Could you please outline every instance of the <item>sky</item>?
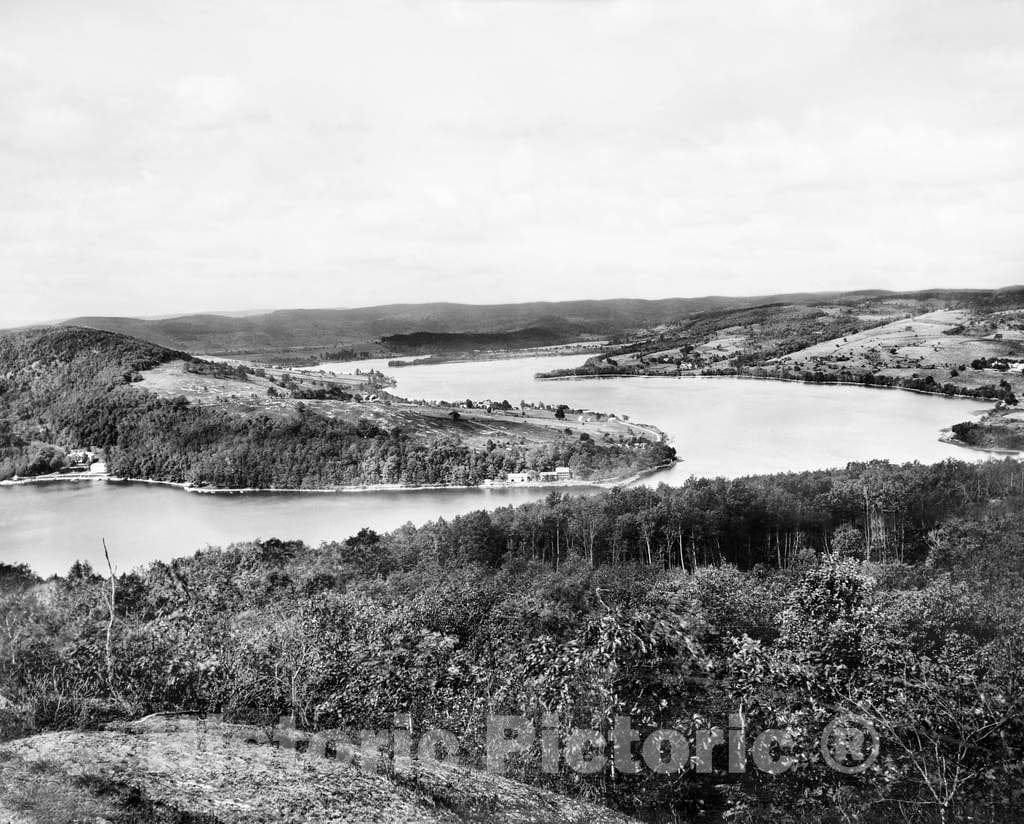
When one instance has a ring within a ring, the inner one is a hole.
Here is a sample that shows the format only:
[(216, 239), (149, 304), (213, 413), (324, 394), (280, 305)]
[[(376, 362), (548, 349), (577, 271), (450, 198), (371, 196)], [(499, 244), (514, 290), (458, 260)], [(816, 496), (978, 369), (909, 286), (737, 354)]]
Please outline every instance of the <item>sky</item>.
[(86, 314), (157, 316), (199, 311), (351, 306), (439, 300), (485, 303), (586, 298), (732, 295), (859, 288), (997, 287), (1024, 282), (1024, 2), (980, 0), (777, 0), (773, 2), (566, 0), (373, 1), (251, 0), (0, 0), (0, 327)]

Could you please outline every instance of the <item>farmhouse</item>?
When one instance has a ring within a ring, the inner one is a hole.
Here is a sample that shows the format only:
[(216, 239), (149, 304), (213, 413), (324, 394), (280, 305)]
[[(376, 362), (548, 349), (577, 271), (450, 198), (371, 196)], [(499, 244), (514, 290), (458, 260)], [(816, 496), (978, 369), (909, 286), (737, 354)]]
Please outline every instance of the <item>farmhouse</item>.
[(518, 472), (516, 473), (508, 473), (506, 477), (507, 484), (526, 484), (536, 480), (536, 473), (532, 472)]

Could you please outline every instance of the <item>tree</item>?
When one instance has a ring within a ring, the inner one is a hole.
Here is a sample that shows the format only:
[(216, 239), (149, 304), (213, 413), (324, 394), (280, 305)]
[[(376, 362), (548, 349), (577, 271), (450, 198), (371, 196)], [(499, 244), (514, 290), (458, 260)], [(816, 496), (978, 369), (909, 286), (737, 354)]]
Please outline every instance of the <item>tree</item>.
[(41, 474), (58, 471), (66, 465), (66, 459), (64, 451), (49, 444), (34, 444), (35, 451), (24, 471), (27, 475)]
[(843, 524), (834, 531), (831, 538), (831, 546), (832, 554), (837, 558), (864, 558), (864, 542), (863, 535), (857, 528), (850, 524)]
[(897, 808), (903, 803), (909, 808), (925, 805), (935, 809), (939, 823), (974, 820), (990, 806), (992, 797), (999, 793), (1012, 804), (1022, 801), (1018, 775), (1021, 765), (1012, 756), (1006, 743), (1021, 731), (1020, 711), (1009, 705), (1000, 687), (968, 673), (923, 659), (905, 671), (897, 701), (872, 696), (851, 700), (851, 707), (858, 716), (869, 719), (884, 739), (889, 762), (888, 791)]
[(105, 539), (102, 539), (105, 559), (108, 567), (109, 577), (109, 594), (104, 593), (104, 602), (108, 612), (108, 619), (105, 637), (105, 658), (108, 688), (113, 692), (113, 685), (115, 665), (113, 646), (113, 629), (116, 613), (117, 578), (115, 570), (111, 562)]

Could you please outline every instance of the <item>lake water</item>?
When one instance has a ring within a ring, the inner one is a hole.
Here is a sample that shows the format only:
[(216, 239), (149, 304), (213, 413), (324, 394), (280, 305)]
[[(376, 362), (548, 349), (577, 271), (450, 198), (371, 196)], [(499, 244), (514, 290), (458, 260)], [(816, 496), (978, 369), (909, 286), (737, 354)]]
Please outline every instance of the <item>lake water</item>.
[[(939, 431), (985, 408), (981, 402), (851, 386), (821, 386), (741, 379), (659, 378), (535, 381), (535, 372), (580, 364), (581, 356), (542, 357), (407, 367), (389, 370), (383, 360), (321, 366), (339, 372), (376, 368), (394, 375), (399, 382), (392, 392), (412, 399), (482, 399), (542, 402), (628, 415), (631, 419), (656, 425), (667, 433), (683, 462), (642, 482), (679, 484), (689, 476), (739, 475), (840, 466), (852, 461), (883, 457), (896, 461), (936, 462), (951, 457), (974, 461), (983, 455), (938, 442)], [(0, 562), (27, 562), (40, 573), (65, 572), (76, 558), (102, 565), (101, 538), (105, 538), (117, 565), (124, 570), (155, 559), (170, 559), (206, 546), (259, 537), (299, 538), (311, 543), (346, 537), (365, 525), (378, 530), (543, 498), (546, 489), (425, 490), (346, 493), (258, 493), (231, 495), (193, 494), (162, 485), (66, 482), (0, 488)], [(584, 432), (577, 421), (567, 420), (567, 426)]]

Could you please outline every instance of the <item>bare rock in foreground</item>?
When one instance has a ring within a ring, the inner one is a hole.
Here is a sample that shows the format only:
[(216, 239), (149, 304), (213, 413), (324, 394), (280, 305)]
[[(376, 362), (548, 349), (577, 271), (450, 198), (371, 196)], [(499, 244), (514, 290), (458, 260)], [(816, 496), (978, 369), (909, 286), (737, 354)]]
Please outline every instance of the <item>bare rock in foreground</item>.
[(74, 822), (136, 822), (150, 824), (234, 824), (262, 822), (428, 824), (468, 822), (625, 824), (633, 820), (595, 805), (573, 801), (499, 776), (430, 762), (400, 766), (390, 776), (362, 770), (347, 762), (252, 742), (267, 739), (258, 729), (225, 724), (202, 724), (190, 718), (132, 724), (115, 731), (49, 733), (7, 743), (0, 750), (0, 824), (70, 824)]

